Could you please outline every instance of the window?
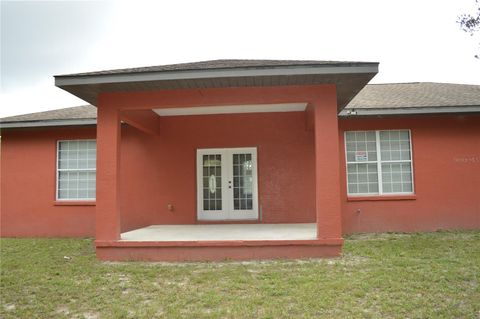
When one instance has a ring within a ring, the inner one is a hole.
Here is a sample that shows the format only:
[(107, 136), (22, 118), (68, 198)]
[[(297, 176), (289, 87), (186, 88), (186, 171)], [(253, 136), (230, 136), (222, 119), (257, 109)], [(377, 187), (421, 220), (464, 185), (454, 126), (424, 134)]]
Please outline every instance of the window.
[(96, 140), (69, 140), (67, 141), (58, 141), (57, 148), (57, 191), (56, 198), (59, 200), (95, 200), (96, 194)]
[(373, 195), (396, 194), (413, 194), (413, 181), (412, 158), (410, 130), (389, 130), (387, 131), (355, 131), (345, 132), (346, 162), (347, 160), (347, 190), (349, 195)]

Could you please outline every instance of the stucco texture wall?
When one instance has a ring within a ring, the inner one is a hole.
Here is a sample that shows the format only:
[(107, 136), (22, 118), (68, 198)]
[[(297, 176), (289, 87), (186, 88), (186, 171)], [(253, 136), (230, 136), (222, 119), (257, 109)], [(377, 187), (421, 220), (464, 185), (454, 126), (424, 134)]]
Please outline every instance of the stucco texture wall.
[(411, 232), (416, 231), (432, 231), (446, 229), (480, 229), (480, 115), (460, 115), (458, 116), (427, 116), (340, 120), (339, 125), (342, 148), (344, 148), (343, 138), (345, 130), (411, 129), (413, 157), (415, 197), (401, 200), (365, 200), (357, 201), (347, 198), (346, 185), (345, 154), (343, 149), (341, 153), (342, 220), (344, 233), (364, 232), (399, 231)]
[[(315, 222), (315, 216), (313, 131), (305, 131), (305, 114), (301, 112), (275, 113), (165, 117), (160, 120), (160, 136), (146, 135), (131, 127), (124, 127), (122, 131), (122, 156), (121, 160), (122, 180), (122, 231), (150, 224), (192, 224), (196, 222), (196, 148), (257, 147), (258, 157), (259, 201), (261, 221), (265, 223), (300, 222)], [(173, 205), (173, 211), (168, 210), (167, 204)], [(142, 213), (138, 213), (138, 206), (142, 207)], [(143, 176), (142, 180), (137, 179), (139, 175)]]
[[(434, 116), (339, 120), (341, 177), (342, 223), (344, 233), (394, 231), (426, 231), (442, 229), (463, 229), (480, 228), (480, 115), (462, 116)], [(315, 185), (313, 132), (305, 129), (305, 112), (290, 112), (286, 113), (161, 117), (159, 136), (148, 135), (126, 125), (122, 126), (121, 159), (120, 163), (121, 221), (122, 231), (153, 224), (192, 224), (196, 222), (196, 189), (195, 160), (197, 148), (247, 147), (254, 146), (258, 148), (259, 201), (261, 212), (261, 222), (270, 223), (295, 222), (315, 222)], [(30, 236), (72, 237), (95, 236), (95, 205), (65, 206), (55, 202), (55, 177), (56, 141), (62, 139), (95, 138), (95, 128), (63, 128), (8, 130), (2, 131), (0, 208), (1, 237)], [(384, 200), (355, 200), (347, 198), (343, 134), (344, 130), (372, 130), (377, 129), (411, 129), (412, 135), (415, 197), (406, 199)], [(167, 210), (168, 204), (173, 204), (174, 211)]]
[(95, 206), (89, 205), (61, 205), (55, 202), (56, 180), (56, 154), (57, 140), (68, 139), (95, 139), (95, 128), (73, 128), (2, 130), (1, 160), (0, 209), (1, 237), (30, 237), (34, 236), (51, 237), (78, 237), (94, 235)]
[[(261, 222), (268, 223), (297, 222), (315, 222), (315, 216), (313, 131), (305, 131), (305, 114), (301, 112), (278, 113), (167, 117), (161, 119), (161, 132), (159, 136), (150, 135), (123, 124), (121, 134), (120, 191), (121, 230), (126, 231), (152, 224), (196, 224), (196, 148), (258, 147), (259, 202)], [(1, 236), (94, 236), (95, 206), (87, 205), (63, 205), (55, 200), (55, 179), (56, 141), (60, 139), (95, 138), (95, 128), (79, 128), (51, 129), (9, 130), (3, 132), (1, 190)], [(174, 206), (171, 212), (167, 207), (168, 203)]]

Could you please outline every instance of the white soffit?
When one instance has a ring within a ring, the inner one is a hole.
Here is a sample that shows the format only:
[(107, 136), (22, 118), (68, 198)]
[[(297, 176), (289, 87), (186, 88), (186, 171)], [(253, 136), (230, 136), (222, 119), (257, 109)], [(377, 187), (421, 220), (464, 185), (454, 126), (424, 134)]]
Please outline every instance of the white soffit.
[(243, 105), (212, 106), (173, 108), (163, 108), (153, 109), (154, 112), (161, 116), (172, 116), (195, 115), (225, 114), (244, 113), (253, 113), (276, 112), (286, 112), (303, 111), (306, 109), (307, 103), (286, 103), (284, 104), (265, 104)]

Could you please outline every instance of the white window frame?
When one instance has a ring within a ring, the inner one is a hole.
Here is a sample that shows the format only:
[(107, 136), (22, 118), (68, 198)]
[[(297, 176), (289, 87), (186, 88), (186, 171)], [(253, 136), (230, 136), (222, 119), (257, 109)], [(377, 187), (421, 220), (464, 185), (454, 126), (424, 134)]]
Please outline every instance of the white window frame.
[[(364, 130), (344, 131), (344, 140), (346, 180), (347, 196), (349, 197), (353, 197), (384, 196), (413, 195), (415, 194), (414, 170), (413, 161), (412, 135), (410, 129), (384, 129), (382, 130)], [(347, 132), (375, 132), (376, 141), (376, 145), (377, 161), (352, 162), (348, 162), (347, 151), (347, 138), (346, 136)], [(376, 164), (377, 166), (378, 193), (350, 193), (348, 189), (348, 164)], [(410, 163), (411, 171), (411, 176), (412, 192), (395, 192), (383, 193), (382, 167), (382, 163)], [(409, 131), (410, 160), (381, 160), (380, 137), (380, 132), (387, 132), (390, 131)]]
[(96, 195), (95, 198), (59, 198), (59, 172), (62, 171), (81, 171), (96, 172), (96, 166), (95, 169), (60, 169), (59, 166), (59, 153), (60, 149), (59, 146), (61, 142), (84, 141), (95, 141), (96, 143), (96, 139), (67, 139), (63, 140), (57, 140), (56, 147), (56, 167), (55, 196), (55, 200), (58, 201), (67, 201), (65, 202), (72, 201), (70, 202), (79, 201), (88, 201), (95, 202), (96, 200)]

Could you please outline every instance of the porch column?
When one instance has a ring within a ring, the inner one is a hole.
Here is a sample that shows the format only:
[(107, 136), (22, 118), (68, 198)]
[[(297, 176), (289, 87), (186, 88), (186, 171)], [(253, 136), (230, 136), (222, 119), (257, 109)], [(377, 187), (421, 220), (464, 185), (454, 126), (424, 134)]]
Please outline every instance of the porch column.
[(120, 239), (120, 219), (119, 196), (119, 173), (120, 151), (120, 113), (118, 109), (113, 107), (99, 105), (97, 117), (97, 174), (96, 217), (96, 240), (116, 240)]
[(341, 223), (340, 179), (339, 168), (339, 145), (336, 90), (334, 85), (323, 96), (312, 102), (314, 110), (315, 161), (316, 195), (316, 208), (317, 238), (342, 238)]

